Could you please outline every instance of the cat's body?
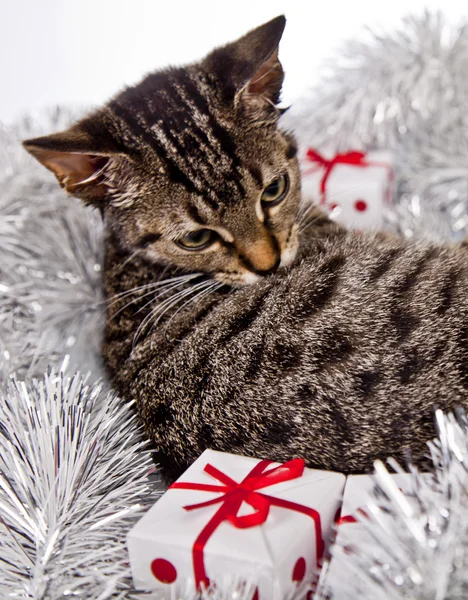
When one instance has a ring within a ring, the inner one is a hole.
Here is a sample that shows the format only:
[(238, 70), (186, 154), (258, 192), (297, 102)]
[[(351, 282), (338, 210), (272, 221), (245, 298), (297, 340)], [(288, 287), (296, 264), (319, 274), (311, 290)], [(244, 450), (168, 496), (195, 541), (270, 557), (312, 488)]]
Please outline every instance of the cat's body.
[(105, 285), (108, 297), (108, 318), (104, 353), (112, 378), (124, 397), (134, 399), (167, 477), (173, 480), (205, 447), (280, 460), (302, 455), (310, 466), (349, 472), (367, 471), (376, 457), (400, 456), (410, 449), (418, 463), (424, 459), (426, 441), (434, 435), (433, 414), (435, 404), (446, 410), (468, 405), (468, 319), (466, 251), (346, 232), (315, 210), (301, 217), (299, 174), (293, 138), (279, 129), (277, 103), (283, 75), (276, 53), (285, 19), (278, 18), (231, 44), (212, 53), (199, 64), (152, 75), (64, 133), (26, 142), (26, 148), (54, 172), (67, 191), (100, 208), (106, 223)]
[[(132, 346), (132, 339), (146, 311), (137, 312), (146, 303), (144, 298), (122, 310), (128, 297), (110, 307), (105, 354), (115, 381), (125, 397), (135, 397), (147, 431), (159, 450), (159, 458), (170, 479), (178, 475), (207, 447), (281, 461), (300, 455), (313, 467), (350, 472), (370, 471), (374, 459), (389, 456), (404, 457), (410, 449), (419, 464), (427, 452), (426, 442), (434, 435), (434, 406), (447, 410), (468, 405), (468, 277), (465, 251), (421, 244), (416, 245), (328, 229), (323, 236), (320, 226), (307, 233), (305, 257), (294, 266), (255, 285), (207, 297), (176, 314), (169, 312), (166, 320)], [(127, 257), (110, 252), (106, 272), (106, 285), (109, 297), (147, 282), (148, 271), (136, 262), (135, 269), (117, 268)]]

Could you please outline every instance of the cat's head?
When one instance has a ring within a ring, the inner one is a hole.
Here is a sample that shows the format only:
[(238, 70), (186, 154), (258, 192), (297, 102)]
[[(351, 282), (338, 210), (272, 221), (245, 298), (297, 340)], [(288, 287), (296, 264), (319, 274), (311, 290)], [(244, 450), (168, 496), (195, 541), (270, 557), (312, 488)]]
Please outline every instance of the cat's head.
[(25, 148), (55, 174), (67, 192), (99, 208), (122, 245), (130, 252), (139, 251), (150, 261), (175, 265), (189, 271), (205, 271), (219, 281), (234, 285), (250, 283), (295, 260), (298, 242), (296, 218), (300, 197), (300, 182), (294, 139), (278, 128), (279, 111), (277, 105), (283, 80), (283, 71), (278, 58), (278, 45), (285, 26), (285, 17), (278, 17), (224, 47), (216, 49), (200, 62), (181, 68), (172, 68), (149, 75), (138, 85), (126, 89), (105, 105), (64, 132), (24, 142)]

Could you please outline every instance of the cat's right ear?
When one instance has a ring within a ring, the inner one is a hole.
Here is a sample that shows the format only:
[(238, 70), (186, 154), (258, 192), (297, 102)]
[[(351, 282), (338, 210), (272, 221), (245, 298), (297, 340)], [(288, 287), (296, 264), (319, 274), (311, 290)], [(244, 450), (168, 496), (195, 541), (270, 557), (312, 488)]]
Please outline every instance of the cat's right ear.
[(263, 109), (271, 110), (278, 102), (284, 77), (284, 73), (278, 57), (278, 48), (286, 23), (285, 16), (279, 16), (251, 31), (239, 39), (223, 47), (216, 49), (206, 57), (202, 64), (207, 70), (215, 73), (222, 83), (226, 97), (238, 104), (242, 104), (253, 113), (261, 114)]
[(77, 125), (68, 130), (43, 137), (23, 141), (24, 148), (35, 158), (48, 169), (54, 173), (59, 183), (69, 194), (77, 197), (90, 204), (102, 205), (108, 192), (105, 174), (106, 168), (114, 153), (108, 150), (96, 150), (96, 144), (90, 136)]

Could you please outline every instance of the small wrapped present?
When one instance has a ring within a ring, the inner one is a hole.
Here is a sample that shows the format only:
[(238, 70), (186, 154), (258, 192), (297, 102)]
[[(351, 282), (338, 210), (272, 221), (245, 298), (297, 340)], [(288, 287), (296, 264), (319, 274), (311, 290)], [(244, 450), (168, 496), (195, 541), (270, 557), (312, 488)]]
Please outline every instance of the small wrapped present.
[(186, 586), (191, 579), (194, 588), (200, 589), (229, 575), (257, 586), (255, 597), (263, 600), (281, 597), (302, 582), (313, 581), (318, 573), (326, 542), (330, 537), (336, 512), (340, 505), (345, 479), (341, 474), (305, 468), (303, 459), (297, 459), (281, 464), (207, 450), (187, 470), (129, 532), (127, 540), (134, 583), (138, 589), (170, 590), (170, 584)]
[[(343, 573), (341, 557), (333, 558), (338, 547), (347, 554), (352, 547), (357, 551), (368, 546), (372, 541), (370, 534), (359, 520), (360, 516), (366, 519), (367, 511), (367, 505), (371, 503), (375, 504), (376, 498), (373, 492), (375, 485), (374, 477), (370, 475), (350, 475), (346, 479), (343, 501), (337, 524), (337, 528), (335, 542), (332, 548), (332, 557), (327, 569), (322, 573), (321, 592), (324, 597), (332, 596), (339, 591), (335, 588), (338, 582), (340, 586), (345, 582), (350, 573)], [(414, 480), (410, 474), (398, 473), (389, 476), (404, 494), (411, 494)], [(353, 589), (357, 589), (360, 582), (356, 579), (353, 583)], [(385, 549), (382, 549), (382, 560), (384, 561)], [(378, 551), (374, 556), (377, 561), (378, 557)], [(372, 543), (369, 547), (376, 547)]]
[[(375, 486), (374, 477), (370, 475), (349, 475), (346, 480), (342, 507), (338, 524), (340, 526), (351, 523), (358, 524), (355, 516), (358, 511), (365, 511), (365, 507), (369, 500), (375, 501), (375, 497), (371, 494)], [(410, 492), (413, 480), (411, 474), (392, 474), (391, 477), (395, 482), (399, 489), (405, 493)], [(356, 528), (346, 529), (348, 531), (356, 530)]]
[(377, 230), (383, 228), (385, 211), (393, 204), (393, 187), (394, 175), (391, 153), (382, 151), (365, 153), (357, 151), (352, 151), (327, 158), (323, 156), (316, 150), (310, 148), (301, 156), (302, 184), (302, 194), (304, 201), (320, 205), (335, 219), (352, 228), (358, 229)]

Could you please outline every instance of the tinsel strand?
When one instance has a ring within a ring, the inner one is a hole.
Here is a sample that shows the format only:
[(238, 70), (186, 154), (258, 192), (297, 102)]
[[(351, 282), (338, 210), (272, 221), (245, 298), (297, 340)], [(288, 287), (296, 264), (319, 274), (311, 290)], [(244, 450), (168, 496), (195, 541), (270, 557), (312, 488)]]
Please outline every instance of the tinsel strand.
[(26, 383), (13, 379), (0, 404), (0, 548), (0, 597), (55, 599), (69, 596), (86, 599), (123, 597), (123, 592), (132, 589), (124, 535), (145, 508), (155, 501), (147, 476), (153, 464), (143, 437), (135, 423), (136, 415), (132, 406), (123, 404), (115, 395), (102, 393), (101, 385), (91, 385), (79, 373), (70, 378), (63, 373), (50, 372), (41, 379)]

